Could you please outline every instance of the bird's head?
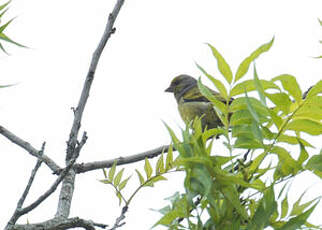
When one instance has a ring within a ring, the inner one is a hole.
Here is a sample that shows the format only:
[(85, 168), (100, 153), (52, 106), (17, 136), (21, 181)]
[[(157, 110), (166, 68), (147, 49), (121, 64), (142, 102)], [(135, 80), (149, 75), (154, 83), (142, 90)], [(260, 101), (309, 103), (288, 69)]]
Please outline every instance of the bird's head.
[(164, 91), (167, 92), (174, 93), (175, 98), (176, 98), (178, 102), (180, 99), (188, 90), (197, 85), (197, 80), (192, 77), (188, 75), (183, 74), (176, 77), (172, 80), (170, 86)]

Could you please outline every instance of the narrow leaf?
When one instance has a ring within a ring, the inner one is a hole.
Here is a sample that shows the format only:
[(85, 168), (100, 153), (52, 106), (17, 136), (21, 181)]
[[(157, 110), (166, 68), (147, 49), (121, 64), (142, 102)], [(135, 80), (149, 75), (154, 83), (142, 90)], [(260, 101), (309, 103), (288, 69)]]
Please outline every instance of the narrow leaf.
[[(245, 93), (245, 91), (246, 89), (246, 92), (250, 92), (256, 90), (254, 80), (246, 80), (235, 85), (232, 89), (230, 95), (233, 96), (239, 95)], [(264, 80), (259, 80), (264, 90), (269, 89), (273, 89), (280, 90), (278, 86), (274, 83), (270, 81)]]
[(227, 100), (228, 96), (227, 91), (223, 83), (212, 76), (205, 71), (201, 66), (196, 63), (197, 66), (200, 71), (201, 69), (201, 73), (202, 71), (206, 77), (207, 75), (207, 77), (214, 85), (218, 90), (221, 96)]
[(114, 161), (113, 165), (112, 166), (109, 171), (108, 176), (109, 180), (112, 181), (113, 181), (116, 169), (117, 161)]
[(145, 162), (144, 169), (146, 173), (147, 177), (148, 180), (151, 176), (152, 174), (152, 168), (150, 163), (148, 159), (149, 158), (145, 158)]
[(281, 81), (283, 87), (298, 103), (302, 98), (302, 92), (295, 77), (291, 75), (287, 74), (282, 74), (284, 75), (280, 75), (272, 79), (273, 82), (278, 81), (278, 80)]
[(126, 185), (131, 176), (130, 176), (124, 180), (120, 183), (118, 187), (119, 191), (121, 191)]
[(140, 184), (140, 185), (144, 184), (145, 181), (144, 178), (140, 172), (136, 169), (135, 170), (139, 178)]
[(256, 65), (254, 63), (254, 83), (259, 95), (261, 103), (266, 106), (266, 100), (264, 90), (262, 86), (260, 81), (259, 80), (256, 69)]
[(252, 52), (250, 56), (249, 56), (245, 59), (242, 62), (239, 66), (236, 73), (235, 77), (234, 82), (236, 82), (244, 76), (247, 72), (251, 63), (252, 62), (259, 56), (270, 49), (273, 43), (274, 39), (274, 36), (271, 41), (268, 43), (264, 44), (258, 48), (253, 52)]
[(229, 84), (232, 82), (232, 78), (233, 78), (232, 72), (229, 65), (228, 64), (223, 57), (217, 50), (216, 48), (209, 44), (208, 45), (211, 49), (214, 57), (215, 57), (217, 61), (217, 65), (219, 70)]
[(321, 122), (307, 119), (298, 119), (291, 121), (288, 125), (287, 123), (286, 129), (291, 130), (305, 132), (312, 135), (321, 135), (322, 133), (322, 124)]
[(166, 160), (166, 171), (167, 171), (172, 168), (173, 160), (173, 148), (171, 143), (170, 145), (167, 153)]
[(123, 172), (124, 172), (124, 168), (122, 168), (117, 174), (114, 179), (114, 185), (117, 186), (118, 186), (122, 178)]
[(308, 218), (311, 214), (315, 208), (317, 204), (317, 203), (309, 209), (303, 213), (302, 213), (297, 216), (292, 218), (284, 225), (280, 228), (276, 229), (279, 230), (288, 230), (301, 229), (301, 226), (303, 226)]

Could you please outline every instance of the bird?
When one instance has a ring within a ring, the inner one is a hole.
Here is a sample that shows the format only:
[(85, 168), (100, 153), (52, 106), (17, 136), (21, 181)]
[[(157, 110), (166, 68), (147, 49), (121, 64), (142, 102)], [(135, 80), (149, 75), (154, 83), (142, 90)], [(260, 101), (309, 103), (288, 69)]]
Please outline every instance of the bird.
[[(210, 129), (219, 127), (223, 125), (220, 119), (216, 113), (211, 102), (204, 96), (203, 96), (198, 87), (196, 79), (186, 74), (182, 74), (175, 77), (171, 82), (169, 87), (164, 91), (166, 92), (173, 93), (178, 105), (178, 109), (181, 117), (183, 121), (187, 124), (191, 123), (196, 117), (201, 118), (201, 122), (203, 130), (206, 128)], [(217, 92), (207, 87), (210, 92), (220, 101), (226, 104), (226, 100)], [(228, 102), (231, 103), (232, 99)]]

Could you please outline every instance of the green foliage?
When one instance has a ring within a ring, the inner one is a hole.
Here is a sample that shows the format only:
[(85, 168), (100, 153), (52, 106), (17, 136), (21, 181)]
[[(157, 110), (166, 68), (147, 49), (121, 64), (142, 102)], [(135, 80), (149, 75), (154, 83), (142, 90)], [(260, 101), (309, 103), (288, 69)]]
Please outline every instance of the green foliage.
[(132, 193), (127, 199), (122, 191), (126, 186), (131, 176), (127, 177), (126, 179), (122, 180), (124, 171), (124, 168), (123, 168), (117, 172), (116, 168), (117, 162), (116, 160), (107, 173), (105, 169), (103, 170), (104, 178), (99, 182), (110, 185), (114, 188), (116, 196), (119, 200), (120, 206), (124, 201), (125, 206), (128, 206), (137, 193), (144, 187), (153, 187), (155, 183), (159, 181), (166, 180), (165, 174), (176, 171), (174, 168), (173, 153), (173, 149), (171, 145), (169, 146), (168, 152), (166, 156), (166, 160), (164, 163), (164, 156), (163, 152), (157, 161), (154, 171), (150, 162), (147, 158), (145, 160), (144, 169), (146, 180), (138, 169), (135, 170), (139, 180), (139, 185)]
[[(3, 43), (1, 41), (3, 41), (22, 47), (26, 47), (16, 42), (11, 39), (4, 33), (6, 28), (7, 28), (10, 23), (15, 19), (12, 19), (10, 20), (3, 24), (0, 24), (0, 48), (2, 51), (8, 54), (4, 48)], [(1, 5), (0, 6), (0, 22), (2, 21), (2, 17), (4, 16), (8, 9), (8, 5), (9, 5), (11, 1), (9, 1)]]
[[(208, 98), (217, 114), (222, 121), (223, 127), (207, 130), (201, 130), (201, 118), (197, 118), (182, 131), (180, 139), (171, 128), (167, 126), (174, 148), (178, 151), (179, 155), (173, 163), (176, 168), (184, 170), (185, 174), (185, 194), (176, 194), (169, 200), (171, 204), (159, 210), (163, 216), (155, 225), (163, 225), (171, 229), (219, 229), (227, 230), (236, 229), (258, 230), (270, 227), (274, 229), (301, 229), (305, 228), (316, 229), (321, 229), (307, 222), (307, 219), (313, 211), (319, 201), (319, 197), (301, 205), (302, 195), (296, 203), (290, 205), (287, 193), (285, 189), (288, 182), (304, 171), (310, 171), (322, 178), (322, 154), (310, 156), (307, 149), (314, 147), (304, 137), (303, 133), (320, 137), (322, 133), (322, 81), (318, 82), (305, 96), (294, 76), (287, 74), (280, 75), (269, 81), (260, 79), (254, 66), (253, 79), (240, 81), (246, 75), (252, 62), (262, 54), (270, 49), (275, 38), (261, 46), (250, 54), (239, 66), (235, 75), (231, 72), (231, 68), (224, 58), (214, 46), (208, 44), (217, 62), (218, 68), (229, 87), (225, 87), (224, 83), (215, 78), (199, 65), (197, 66), (227, 100), (237, 96), (230, 105), (218, 101), (199, 79), (198, 86), (202, 94)], [(227, 152), (221, 152), (218, 147), (219, 140), (223, 140), (223, 146), (227, 147)], [(280, 193), (276, 196), (276, 184), (285, 183)], [(152, 171), (151, 167), (146, 164), (145, 171), (148, 179)], [(289, 145), (298, 146), (298, 152), (290, 151)], [(143, 176), (139, 176), (142, 185)], [(247, 152), (242, 156), (241, 151)]]

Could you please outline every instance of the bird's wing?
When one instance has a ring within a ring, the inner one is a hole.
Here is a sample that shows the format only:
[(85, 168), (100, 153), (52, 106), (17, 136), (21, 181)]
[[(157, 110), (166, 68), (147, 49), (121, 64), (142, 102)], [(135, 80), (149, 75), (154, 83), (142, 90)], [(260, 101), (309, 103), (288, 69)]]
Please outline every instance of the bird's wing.
[[(193, 102), (191, 101), (198, 102), (196, 101), (203, 102), (209, 102), (209, 101), (206, 97), (202, 95), (198, 87), (196, 86), (186, 92), (183, 96), (183, 100), (186, 102)], [(217, 92), (207, 87), (210, 92), (220, 101), (224, 103), (226, 103), (226, 100)]]

